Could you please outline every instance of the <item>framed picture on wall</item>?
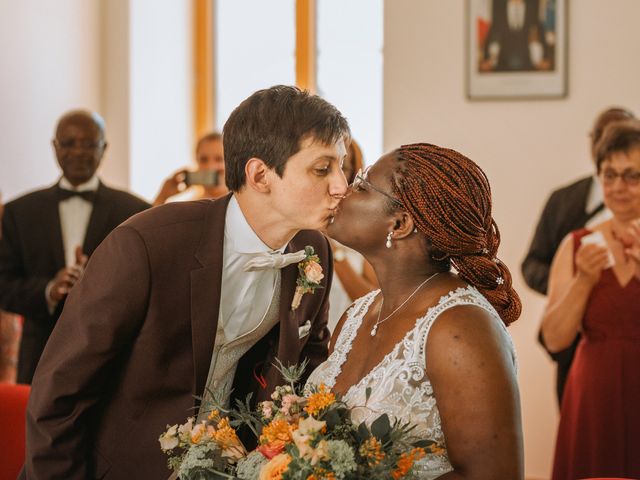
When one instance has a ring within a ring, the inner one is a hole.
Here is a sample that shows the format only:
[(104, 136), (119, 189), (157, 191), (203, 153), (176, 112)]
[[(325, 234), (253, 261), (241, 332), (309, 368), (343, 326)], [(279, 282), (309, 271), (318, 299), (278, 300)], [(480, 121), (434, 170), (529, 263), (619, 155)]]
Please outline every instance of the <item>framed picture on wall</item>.
[(567, 0), (466, 0), (466, 44), (467, 96), (473, 100), (507, 99), (514, 98), (559, 98), (567, 96)]

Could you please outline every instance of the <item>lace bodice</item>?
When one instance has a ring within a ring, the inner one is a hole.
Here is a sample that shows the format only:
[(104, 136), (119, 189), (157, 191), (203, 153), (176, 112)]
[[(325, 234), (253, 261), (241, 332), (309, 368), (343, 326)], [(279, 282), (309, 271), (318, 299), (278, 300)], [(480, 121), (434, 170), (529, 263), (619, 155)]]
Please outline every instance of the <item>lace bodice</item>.
[[(370, 423), (383, 413), (409, 422), (416, 426), (414, 431), (416, 438), (434, 440), (445, 449), (445, 453), (440, 455), (428, 455), (415, 466), (420, 479), (425, 480), (434, 479), (452, 470), (446, 451), (446, 445), (436, 400), (430, 381), (425, 372), (427, 338), (431, 327), (440, 314), (449, 308), (459, 305), (475, 305), (489, 311), (500, 325), (504, 326), (498, 314), (485, 297), (474, 288), (470, 286), (465, 288), (459, 288), (440, 298), (438, 304), (429, 308), (425, 315), (417, 319), (415, 325), (382, 361), (356, 384), (351, 386), (342, 399), (353, 408), (352, 418), (355, 423), (365, 422)], [(380, 290), (376, 290), (357, 300), (348, 311), (346, 321), (335, 343), (335, 347), (329, 358), (312, 373), (307, 383), (316, 384), (323, 383), (329, 387), (333, 387), (355, 339), (364, 317)], [(515, 364), (515, 349), (510, 345)], [(370, 397), (366, 398), (366, 390), (370, 388)]]

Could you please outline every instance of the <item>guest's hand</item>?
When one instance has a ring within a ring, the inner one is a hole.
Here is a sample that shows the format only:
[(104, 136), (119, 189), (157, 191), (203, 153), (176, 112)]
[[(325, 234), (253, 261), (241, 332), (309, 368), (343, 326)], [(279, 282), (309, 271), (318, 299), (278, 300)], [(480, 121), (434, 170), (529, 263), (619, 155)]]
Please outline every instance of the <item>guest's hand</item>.
[(64, 299), (71, 289), (81, 277), (82, 273), (82, 268), (76, 265), (66, 267), (59, 270), (53, 279), (49, 291), (50, 300), (55, 304)]
[(60, 269), (52, 281), (51, 287), (49, 290), (49, 297), (53, 303), (57, 303), (67, 295), (71, 289), (80, 279), (84, 271), (84, 268), (88, 260), (88, 256), (83, 253), (81, 246), (76, 246), (75, 255), (76, 264), (72, 266)]
[(88, 256), (87, 255), (83, 253), (82, 248), (81, 246), (77, 246), (75, 252), (76, 266), (80, 267), (83, 270), (88, 260)]
[(609, 250), (605, 247), (595, 244), (586, 244), (579, 247), (576, 253), (575, 262), (577, 274), (577, 278), (593, 286), (599, 281), (601, 273), (608, 263), (609, 259)]
[(628, 238), (628, 247), (625, 246), (625, 254), (635, 262), (635, 276), (640, 280), (640, 219), (637, 219), (632, 221), (626, 233), (626, 237)]
[(342, 262), (346, 260), (346, 251), (345, 247), (340, 244), (336, 241), (330, 238), (330, 245), (332, 249), (334, 260), (336, 262)]
[(161, 205), (165, 203), (167, 199), (183, 191), (186, 187), (185, 181), (186, 173), (186, 169), (181, 169), (173, 174), (165, 180), (159, 193), (153, 203), (154, 206)]

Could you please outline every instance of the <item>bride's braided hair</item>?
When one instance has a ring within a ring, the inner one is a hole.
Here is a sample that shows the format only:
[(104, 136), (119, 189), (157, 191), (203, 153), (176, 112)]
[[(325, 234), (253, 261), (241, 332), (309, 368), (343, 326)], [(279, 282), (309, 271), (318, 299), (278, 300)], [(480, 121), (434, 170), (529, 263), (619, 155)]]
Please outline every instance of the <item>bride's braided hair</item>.
[(433, 261), (448, 263), (456, 269), (460, 278), (477, 288), (497, 310), (506, 326), (516, 320), (521, 313), (521, 303), (518, 295), (512, 287), (511, 275), (508, 269), (496, 256), (500, 240), (499, 230), (491, 214), (492, 207), (490, 186), (487, 177), (477, 164), (456, 151), (429, 144), (421, 143), (401, 146), (396, 152), (400, 163), (392, 182), (394, 192), (413, 219), (417, 227), (431, 243), (431, 253)]

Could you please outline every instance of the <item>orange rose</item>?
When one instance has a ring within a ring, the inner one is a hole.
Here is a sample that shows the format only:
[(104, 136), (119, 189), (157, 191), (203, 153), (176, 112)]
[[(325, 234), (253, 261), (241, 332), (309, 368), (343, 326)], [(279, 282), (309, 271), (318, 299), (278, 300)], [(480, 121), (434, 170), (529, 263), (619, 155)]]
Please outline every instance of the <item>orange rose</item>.
[(292, 461), (291, 457), (288, 454), (282, 453), (273, 458), (266, 464), (261, 468), (258, 480), (282, 480), (282, 474), (288, 470), (288, 464)]
[(284, 450), (284, 444), (279, 443), (275, 445), (269, 445), (267, 444), (258, 446), (256, 450), (257, 450), (266, 458), (270, 460), (280, 453)]
[(314, 283), (319, 283), (324, 277), (322, 271), (322, 267), (318, 263), (314, 261), (310, 261), (304, 269), (304, 273), (308, 281)]

